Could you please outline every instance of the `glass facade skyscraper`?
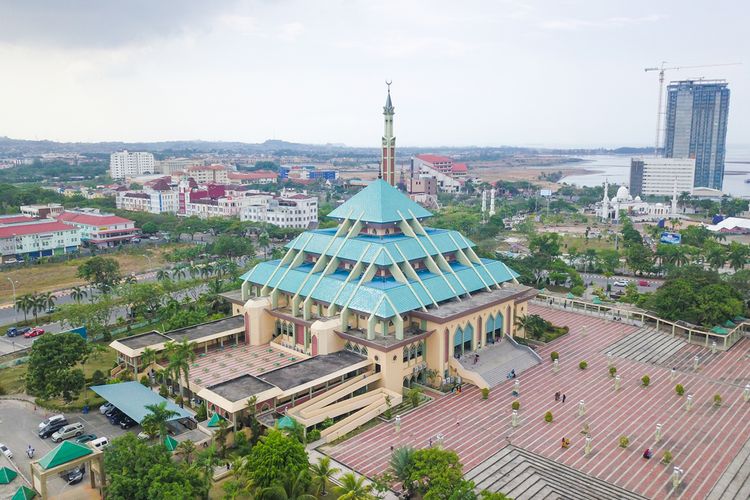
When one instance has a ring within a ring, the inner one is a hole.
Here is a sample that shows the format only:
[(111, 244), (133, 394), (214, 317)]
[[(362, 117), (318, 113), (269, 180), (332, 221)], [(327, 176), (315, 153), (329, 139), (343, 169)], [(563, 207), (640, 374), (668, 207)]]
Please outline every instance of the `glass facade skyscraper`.
[(722, 80), (688, 80), (669, 83), (667, 89), (667, 101), (664, 155), (668, 158), (695, 158), (694, 186), (711, 188), (721, 190), (723, 184), (727, 122), (730, 92), (727, 82)]

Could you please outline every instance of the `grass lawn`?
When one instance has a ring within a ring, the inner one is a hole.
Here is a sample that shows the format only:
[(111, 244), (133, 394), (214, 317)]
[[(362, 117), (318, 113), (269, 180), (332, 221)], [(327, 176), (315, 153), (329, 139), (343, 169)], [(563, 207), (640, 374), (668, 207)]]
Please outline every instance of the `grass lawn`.
[[(224, 497), (222, 486), (226, 481), (231, 480), (233, 476), (229, 476), (213, 484), (208, 496), (212, 500), (218, 500)], [(339, 497), (332, 491), (335, 485), (329, 485), (327, 488), (326, 495), (317, 498), (321, 500), (335, 500)], [(245, 494), (237, 496), (237, 500), (251, 500), (256, 497)]]
[[(15, 295), (19, 296), (27, 293), (52, 291), (86, 284), (77, 276), (77, 267), (87, 259), (85, 258), (79, 258), (57, 263), (34, 264), (0, 272), (0, 303), (10, 303), (13, 299), (12, 287), (7, 278), (17, 282)], [(172, 243), (159, 246), (140, 249), (136, 252), (120, 252), (103, 255), (114, 258), (119, 262), (122, 274), (139, 273), (161, 267), (166, 263), (164, 256), (172, 251), (178, 246)], [(148, 255), (150, 259), (145, 258), (144, 255)]]
[(595, 237), (590, 237), (587, 241), (584, 236), (579, 236), (568, 234), (562, 234), (563, 246), (563, 252), (565, 252), (572, 247), (576, 248), (580, 254), (588, 249), (602, 250), (606, 249), (610, 249), (614, 250), (614, 241), (609, 241), (605, 236), (600, 239)]
[[(24, 392), (24, 379), (27, 369), (27, 363), (8, 368), (0, 369), (0, 384), (5, 390), (7, 394), (12, 394)], [(88, 380), (97, 369), (108, 375), (116, 359), (116, 352), (109, 348), (96, 359), (89, 360), (83, 367), (84, 373)], [(87, 393), (92, 405), (96, 395), (89, 390)], [(62, 405), (62, 400), (52, 400), (52, 403)], [(81, 402), (84, 397), (82, 393)], [(74, 400), (73, 404), (77, 404)]]

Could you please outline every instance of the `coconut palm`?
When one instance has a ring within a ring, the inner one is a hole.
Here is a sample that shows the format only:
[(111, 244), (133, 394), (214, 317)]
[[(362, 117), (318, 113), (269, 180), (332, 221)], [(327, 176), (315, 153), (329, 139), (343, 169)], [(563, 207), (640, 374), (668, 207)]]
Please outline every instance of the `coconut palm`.
[(46, 310), (46, 300), (44, 296), (36, 293), (31, 295), (31, 305), (32, 303), (31, 311), (33, 315), (36, 323), (38, 320), (38, 313), (42, 312)]
[(192, 457), (196, 450), (196, 446), (192, 441), (188, 439), (179, 443), (176, 449), (177, 452), (184, 457), (184, 459), (187, 465), (190, 466)]
[(732, 269), (736, 271), (743, 269), (747, 263), (750, 252), (750, 247), (735, 241), (731, 241), (729, 245), (727, 259)]
[(206, 450), (198, 454), (195, 464), (194, 464), (193, 469), (197, 469), (202, 478), (204, 491), (203, 497), (207, 498), (213, 482), (214, 471), (214, 467), (220, 464), (221, 462), (214, 445), (210, 445)]
[(309, 478), (308, 472), (304, 470), (295, 475), (290, 473), (286, 473), (273, 484), (256, 492), (256, 498), (262, 499), (285, 500), (314, 500), (320, 497), (307, 493), (307, 489)]
[(340, 478), (341, 485), (335, 489), (338, 496), (338, 500), (369, 500), (374, 498), (371, 493), (372, 489), (371, 485), (365, 483), (364, 477), (354, 475), (356, 474), (350, 472), (343, 475)]
[(41, 295), (42, 303), (44, 307), (43, 310), (48, 311), (52, 310), (55, 305), (56, 299), (51, 292), (47, 292)]
[(33, 299), (31, 294), (24, 294), (16, 299), (15, 305), (16, 309), (22, 311), (24, 315), (24, 322), (26, 322), (28, 313), (33, 309)]
[(712, 269), (719, 269), (725, 266), (727, 258), (726, 253), (726, 249), (723, 245), (708, 241), (704, 247), (705, 253), (705, 260)]
[(331, 481), (339, 470), (331, 466), (331, 459), (327, 456), (323, 456), (318, 461), (318, 462), (310, 466), (315, 494), (319, 497), (326, 495), (326, 484)]
[(175, 411), (171, 410), (166, 407), (167, 403), (165, 400), (157, 404), (146, 405), (145, 407), (150, 413), (143, 418), (142, 425), (146, 426), (150, 425), (158, 428), (161, 442), (166, 438), (167, 432), (167, 422), (173, 417), (179, 414)]
[(86, 290), (80, 287), (73, 287), (71, 290), (71, 297), (76, 303), (80, 303), (87, 295), (88, 294)]
[(156, 277), (157, 281), (165, 281), (170, 279), (170, 272), (164, 269), (159, 269), (156, 274)]
[(143, 364), (144, 369), (153, 363), (157, 361), (158, 353), (154, 350), (146, 346), (141, 354), (141, 360)]
[(194, 343), (188, 341), (186, 337), (178, 342), (171, 341), (165, 344), (165, 349), (169, 362), (167, 370), (174, 375), (178, 382), (180, 389), (180, 396), (182, 396), (182, 378), (184, 375), (188, 394), (190, 393), (189, 376), (191, 363), (195, 360), (196, 356), (194, 350)]
[(391, 455), (390, 462), (390, 466), (393, 471), (394, 476), (402, 485), (405, 491), (410, 491), (412, 488), (412, 482), (410, 478), (414, 463), (414, 448), (408, 446), (404, 446), (395, 449)]
[(173, 270), (172, 275), (173, 279), (174, 279), (178, 280), (186, 278), (187, 274), (187, 272), (185, 266), (180, 266), (178, 267), (177, 267)]

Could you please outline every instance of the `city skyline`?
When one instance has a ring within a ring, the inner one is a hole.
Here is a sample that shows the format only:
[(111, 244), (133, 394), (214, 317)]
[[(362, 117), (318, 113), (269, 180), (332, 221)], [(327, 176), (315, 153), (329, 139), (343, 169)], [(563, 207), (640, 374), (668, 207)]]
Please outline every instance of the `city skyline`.
[[(397, 137), (402, 147), (477, 146), (509, 145), (562, 147), (645, 146), (651, 143), (656, 120), (657, 76), (642, 70), (666, 59), (674, 66), (741, 62), (749, 43), (741, 36), (742, 15), (727, 17), (701, 4), (632, 2), (624, 7), (584, 1), (560, 3), (507, 1), (495, 4), (432, 2), (283, 2), (227, 1), (215, 3), (130, 1), (124, 6), (81, 0), (63, 5), (43, 1), (19, 5), (0, 0), (0, 53), (8, 70), (0, 84), (4, 113), (0, 135), (21, 139), (46, 139), (68, 142), (193, 140), (259, 142), (274, 139), (313, 144), (332, 143), (377, 147), (383, 129), (380, 119), (384, 80), (393, 80), (392, 93), (399, 106)], [(747, 65), (668, 72), (666, 82), (696, 77), (725, 78), (733, 92), (726, 144), (745, 144), (750, 124)], [(737, 14), (748, 7), (736, 1)], [(701, 28), (700, 40), (691, 38)]]

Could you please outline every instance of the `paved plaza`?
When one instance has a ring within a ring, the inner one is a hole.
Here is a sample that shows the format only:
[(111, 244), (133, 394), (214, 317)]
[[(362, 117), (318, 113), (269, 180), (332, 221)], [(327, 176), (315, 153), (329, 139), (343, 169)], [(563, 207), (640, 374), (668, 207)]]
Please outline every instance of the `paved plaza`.
[[(651, 349), (664, 349), (658, 356), (641, 356), (636, 353), (641, 343), (632, 341), (645, 333), (640, 327), (607, 321), (586, 315), (532, 305), (529, 312), (541, 315), (555, 324), (570, 326), (570, 333), (538, 350), (544, 362), (520, 375), (520, 425), (514, 429), (511, 425), (512, 380), (493, 388), (488, 401), (482, 401), (479, 389), (471, 386), (460, 394), (441, 397), (421, 409), (404, 416), (398, 434), (393, 425), (383, 423), (327, 450), (336, 460), (370, 477), (387, 469), (391, 446), (409, 445), (420, 449), (442, 432), (445, 447), (457, 451), (468, 475), (507, 446), (552, 461), (650, 499), (677, 496), (684, 498), (748, 498), (750, 485), (746, 443), (750, 438), (750, 402), (743, 401), (743, 388), (750, 380), (750, 340), (744, 338), (728, 352), (713, 354), (704, 347), (667, 341), (652, 343)], [(608, 373), (607, 352), (613, 352), (614, 364), (623, 382), (617, 392)], [(684, 470), (684, 480), (676, 492), (672, 488), (671, 473), (675, 465)], [(588, 422), (593, 446), (590, 456), (584, 456), (583, 424)], [(686, 396), (678, 397), (673, 387), (680, 382), (694, 399), (693, 408), (686, 411)], [(555, 374), (549, 358), (552, 350), (560, 353), (560, 370)], [(673, 454), (673, 463), (667, 466), (659, 463), (665, 449)], [(619, 436), (629, 436), (631, 445), (625, 449), (619, 447)], [(663, 425), (661, 442), (655, 442), (656, 423)], [(554, 401), (556, 390), (567, 395), (566, 403)], [(549, 410), (555, 415), (553, 423), (545, 423), (542, 416)], [(640, 380), (643, 375), (650, 375), (651, 385), (643, 389)], [(656, 453), (650, 461), (641, 457), (647, 447)], [(578, 416), (578, 401), (585, 400), (585, 416)], [(569, 449), (561, 449), (560, 442), (564, 436), (572, 441)], [(715, 408), (712, 396), (719, 393), (724, 403)], [(578, 368), (581, 359), (589, 362), (586, 371)], [(672, 367), (678, 368), (675, 382), (669, 377)], [(692, 369), (696, 354), (701, 361), (697, 371)], [(505, 491), (515, 498), (529, 497), (521, 493)]]

